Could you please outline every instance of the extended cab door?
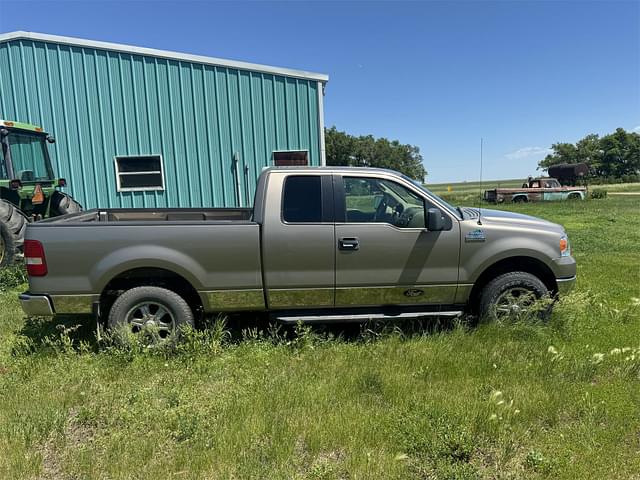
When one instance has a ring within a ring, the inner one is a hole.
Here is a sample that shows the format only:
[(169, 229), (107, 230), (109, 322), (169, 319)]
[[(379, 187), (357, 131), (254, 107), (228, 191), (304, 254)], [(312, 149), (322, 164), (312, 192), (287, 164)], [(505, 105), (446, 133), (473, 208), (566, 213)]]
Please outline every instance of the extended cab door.
[(300, 171), (276, 171), (269, 172), (262, 237), (264, 280), (267, 304), (269, 309), (328, 307), (334, 306), (335, 272), (335, 227), (333, 221), (333, 193), (332, 176)]
[(444, 231), (428, 231), (425, 226), (425, 208), (438, 207), (427, 199), (419, 189), (413, 188), (410, 182), (382, 174), (369, 176), (344, 174), (334, 176), (336, 231), (336, 306), (412, 305), (417, 304), (453, 304), (457, 288), (460, 236), (458, 220), (443, 208), (439, 208), (442, 213), (446, 226)]

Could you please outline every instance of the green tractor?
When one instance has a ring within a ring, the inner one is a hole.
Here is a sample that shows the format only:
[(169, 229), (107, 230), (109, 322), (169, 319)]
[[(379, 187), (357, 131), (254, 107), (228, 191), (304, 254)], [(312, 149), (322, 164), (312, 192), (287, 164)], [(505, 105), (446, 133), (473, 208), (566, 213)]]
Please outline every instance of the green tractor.
[(68, 195), (58, 189), (67, 185), (64, 178), (55, 178), (46, 144), (55, 142), (53, 137), (44, 132), (42, 128), (34, 125), (12, 121), (0, 120), (0, 142), (1, 146), (0, 167), (0, 268), (9, 265), (22, 255), (24, 236), (27, 223), (54, 216), (82, 211), (81, 205)]

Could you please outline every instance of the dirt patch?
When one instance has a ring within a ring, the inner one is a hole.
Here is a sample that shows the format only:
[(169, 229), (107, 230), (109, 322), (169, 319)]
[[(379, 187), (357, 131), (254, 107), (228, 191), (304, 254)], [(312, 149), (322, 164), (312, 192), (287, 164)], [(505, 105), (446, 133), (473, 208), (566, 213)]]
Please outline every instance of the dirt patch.
[(62, 436), (58, 433), (52, 433), (40, 449), (42, 460), (42, 473), (39, 480), (71, 480), (77, 478), (75, 475), (65, 473), (62, 466), (63, 454), (62, 447), (66, 450), (73, 450), (93, 440), (94, 434), (93, 428), (79, 421), (78, 416), (78, 409), (72, 408), (69, 412), (66, 424)]

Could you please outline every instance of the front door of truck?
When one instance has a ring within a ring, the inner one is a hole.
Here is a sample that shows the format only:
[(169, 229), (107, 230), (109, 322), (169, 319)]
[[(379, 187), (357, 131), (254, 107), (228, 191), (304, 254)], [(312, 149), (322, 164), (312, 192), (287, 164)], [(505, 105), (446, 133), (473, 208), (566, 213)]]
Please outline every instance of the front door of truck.
[(434, 207), (417, 191), (390, 178), (378, 177), (334, 175), (336, 231), (336, 289), (335, 306), (413, 305), (426, 304), (453, 304), (457, 288), (460, 233), (458, 222), (448, 213), (443, 212), (447, 229), (443, 231), (428, 231), (425, 227), (425, 208)]
[(262, 238), (264, 281), (269, 309), (333, 307), (334, 303), (335, 271), (335, 227), (333, 221), (333, 187), (331, 175), (304, 174), (302, 170), (300, 174), (277, 172), (271, 173)]

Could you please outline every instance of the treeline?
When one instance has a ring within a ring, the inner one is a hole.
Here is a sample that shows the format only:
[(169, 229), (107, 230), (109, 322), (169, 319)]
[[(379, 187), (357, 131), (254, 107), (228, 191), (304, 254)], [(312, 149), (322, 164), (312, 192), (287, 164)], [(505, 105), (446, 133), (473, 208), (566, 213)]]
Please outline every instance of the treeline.
[(427, 173), (423, 165), (419, 147), (401, 143), (396, 140), (389, 140), (385, 138), (375, 138), (371, 135), (363, 136), (355, 136), (339, 131), (334, 126), (325, 130), (326, 165), (337, 166), (362, 166), (394, 169), (416, 180), (423, 181)]
[(552, 145), (553, 153), (546, 156), (544, 160), (539, 162), (539, 168), (546, 170), (553, 165), (564, 164), (586, 163), (589, 167), (591, 179), (600, 179), (608, 181), (640, 181), (640, 134), (633, 132), (628, 132), (622, 128), (618, 128), (614, 133), (601, 137), (596, 134), (590, 134), (574, 144), (570, 143), (557, 143)]

